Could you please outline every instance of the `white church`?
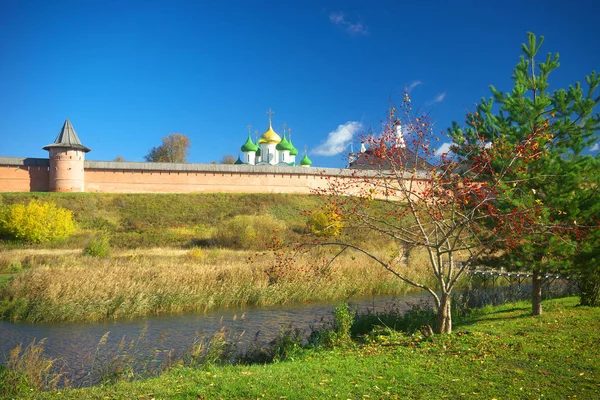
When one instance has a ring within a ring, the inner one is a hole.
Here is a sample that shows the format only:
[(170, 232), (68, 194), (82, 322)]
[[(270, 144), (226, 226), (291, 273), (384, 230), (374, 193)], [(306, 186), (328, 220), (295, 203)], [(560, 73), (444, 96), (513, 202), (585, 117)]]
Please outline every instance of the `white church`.
[(258, 138), (255, 144), (251, 137), (250, 128), (249, 126), (248, 137), (246, 141), (241, 147), (241, 151), (243, 154), (243, 158), (238, 157), (236, 164), (275, 166), (293, 166), (310, 167), (312, 162), (308, 157), (305, 150), (303, 158), (297, 163), (298, 150), (293, 145), (290, 134), (290, 129), (286, 132), (284, 125), (283, 139), (272, 129), (272, 117), (273, 111), (270, 110), (266, 113), (269, 114), (269, 126), (266, 132)]

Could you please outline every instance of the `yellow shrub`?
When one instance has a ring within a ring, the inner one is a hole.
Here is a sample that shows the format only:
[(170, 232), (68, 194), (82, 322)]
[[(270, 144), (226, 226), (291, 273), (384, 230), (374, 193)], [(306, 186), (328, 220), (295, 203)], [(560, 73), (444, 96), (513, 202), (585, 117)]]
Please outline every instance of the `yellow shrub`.
[(20, 203), (9, 206), (4, 209), (0, 216), (0, 231), (16, 239), (39, 243), (65, 238), (72, 234), (74, 229), (73, 215), (71, 211), (57, 206), (52, 202), (43, 203), (34, 199), (26, 205)]
[(340, 214), (335, 210), (329, 207), (313, 211), (309, 216), (307, 223), (308, 229), (313, 235), (328, 237), (335, 237), (340, 235), (343, 227), (342, 218)]
[(199, 247), (192, 247), (188, 252), (188, 257), (193, 260), (200, 261), (205, 260), (206, 256), (205, 252)]

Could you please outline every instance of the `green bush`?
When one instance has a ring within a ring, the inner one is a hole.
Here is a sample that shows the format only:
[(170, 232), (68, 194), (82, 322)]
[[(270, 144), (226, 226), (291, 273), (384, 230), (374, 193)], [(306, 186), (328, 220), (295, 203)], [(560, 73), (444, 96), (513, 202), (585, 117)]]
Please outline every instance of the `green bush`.
[(0, 232), (15, 239), (38, 243), (47, 242), (66, 238), (73, 233), (74, 229), (73, 214), (71, 211), (57, 206), (52, 202), (41, 202), (33, 198), (27, 205), (21, 203), (17, 203), (6, 207), (0, 212)]
[(213, 240), (219, 246), (230, 248), (262, 250), (267, 248), (269, 243), (271, 243), (274, 236), (280, 237), (287, 234), (287, 226), (282, 222), (269, 215), (238, 215), (229, 220), (222, 223), (217, 227)]
[(356, 311), (349, 306), (344, 300), (332, 312), (333, 316), (333, 320), (321, 327), (311, 333), (309, 339), (310, 344), (317, 346), (333, 347), (350, 343), (351, 339), (351, 331), (356, 315)]
[(109, 256), (111, 248), (108, 238), (105, 236), (100, 236), (91, 240), (88, 245), (84, 248), (83, 253), (84, 255), (93, 257), (104, 258)]
[(291, 361), (300, 354), (302, 348), (302, 343), (304, 334), (302, 330), (290, 326), (286, 329), (280, 329), (277, 336), (269, 345), (269, 352), (273, 361), (277, 362), (290, 360)]

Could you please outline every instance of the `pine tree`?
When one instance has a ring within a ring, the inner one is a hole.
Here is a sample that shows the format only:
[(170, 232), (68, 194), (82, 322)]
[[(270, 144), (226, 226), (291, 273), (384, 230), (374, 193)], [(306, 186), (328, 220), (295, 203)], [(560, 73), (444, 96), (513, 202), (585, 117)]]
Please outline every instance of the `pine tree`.
[[(542, 313), (541, 297), (542, 273), (550, 271), (577, 270), (581, 276), (594, 276), (593, 271), (598, 266), (581, 262), (581, 251), (598, 252), (597, 237), (594, 245), (593, 236), (597, 235), (598, 221), (593, 219), (593, 211), (598, 209), (598, 197), (590, 196), (591, 191), (597, 191), (598, 163), (581, 153), (598, 139), (596, 135), (600, 127), (600, 115), (594, 111), (600, 100), (594, 93), (600, 82), (600, 78), (595, 71), (586, 77), (587, 88), (586, 93), (578, 82), (566, 89), (549, 91), (548, 77), (552, 71), (559, 67), (559, 55), (548, 53), (545, 61), (536, 64), (535, 59), (543, 42), (543, 36), (538, 41), (534, 33), (528, 33), (528, 43), (522, 45), (523, 54), (512, 75), (514, 83), (512, 91), (504, 93), (491, 86), (493, 97), (488, 100), (482, 99), (475, 112), (468, 114), (466, 128), (462, 130), (456, 122), (448, 131), (454, 142), (453, 150), (460, 156), (467, 158), (478, 156), (472, 152), (485, 143), (499, 154), (519, 151), (519, 143), (528, 138), (536, 139), (539, 150), (534, 160), (523, 164), (522, 168), (512, 168), (513, 174), (504, 177), (497, 189), (497, 200), (504, 213), (522, 213), (522, 219), (529, 222), (513, 232), (510, 226), (502, 226), (508, 239), (495, 253), (495, 261), (513, 269), (525, 269), (533, 271), (532, 311), (535, 316)], [(497, 171), (503, 162), (511, 157), (496, 157)]]
[(578, 280), (581, 301), (581, 305), (590, 306), (600, 306), (600, 230), (598, 227), (600, 216), (600, 155), (595, 158), (587, 157), (587, 162), (585, 166), (587, 169), (584, 175), (590, 178), (586, 180), (588, 185), (586, 189), (578, 192), (575, 200), (579, 219), (582, 223), (592, 227), (585, 241), (582, 241), (579, 250), (574, 258), (572, 271)]

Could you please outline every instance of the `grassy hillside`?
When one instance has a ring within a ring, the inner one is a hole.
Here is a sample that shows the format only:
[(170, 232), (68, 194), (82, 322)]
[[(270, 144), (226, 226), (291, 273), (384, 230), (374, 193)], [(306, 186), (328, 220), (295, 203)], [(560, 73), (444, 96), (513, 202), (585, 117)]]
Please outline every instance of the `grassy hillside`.
[[(44, 245), (44, 247), (73, 248), (81, 247), (95, 235), (99, 233), (109, 234), (111, 245), (121, 248), (183, 246), (191, 246), (195, 244), (205, 244), (214, 232), (215, 227), (239, 215), (269, 215), (283, 222), (289, 232), (302, 232), (307, 220), (301, 215), (301, 211), (315, 208), (320, 202), (319, 197), (307, 195), (261, 194), (106, 194), (84, 193), (4, 193), (0, 196), (0, 204), (25, 203), (34, 198), (43, 201), (53, 201), (58, 205), (73, 211), (78, 228), (78, 233), (66, 241)], [(3, 242), (4, 248), (20, 244)]]

